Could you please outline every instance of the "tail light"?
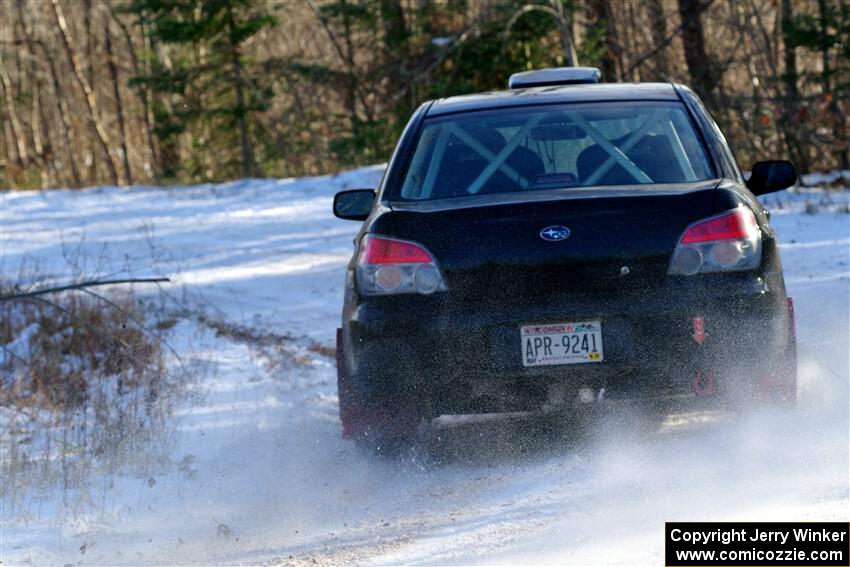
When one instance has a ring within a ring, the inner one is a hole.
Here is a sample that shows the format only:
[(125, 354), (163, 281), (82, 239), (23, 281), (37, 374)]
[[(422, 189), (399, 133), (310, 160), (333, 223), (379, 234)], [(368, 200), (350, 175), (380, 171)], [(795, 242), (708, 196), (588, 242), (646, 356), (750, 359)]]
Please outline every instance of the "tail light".
[(674, 253), (668, 273), (675, 275), (691, 275), (700, 273), (749, 270), (758, 266), (761, 258), (761, 233), (754, 215), (750, 209), (745, 207), (739, 207), (731, 211), (700, 221), (689, 226), (681, 237)]
[(359, 291), (364, 295), (421, 294), (429, 294), (447, 289), (442, 275), (432, 255), (422, 246), (413, 242), (370, 235), (366, 235), (362, 242), (356, 268), (356, 278)]

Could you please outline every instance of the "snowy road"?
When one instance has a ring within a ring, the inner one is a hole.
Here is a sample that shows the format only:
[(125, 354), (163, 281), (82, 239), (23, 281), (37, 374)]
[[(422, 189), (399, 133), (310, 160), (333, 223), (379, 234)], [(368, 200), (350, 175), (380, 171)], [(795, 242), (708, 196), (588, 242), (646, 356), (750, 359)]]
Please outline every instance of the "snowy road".
[[(850, 329), (850, 214), (835, 212), (822, 191), (804, 192), (767, 200), (780, 239), (787, 282), (797, 306), (801, 361), (800, 408), (793, 416), (767, 413), (749, 415), (733, 421), (686, 419), (669, 423), (657, 434), (639, 437), (619, 426), (576, 438), (541, 438), (535, 443), (522, 433), (527, 424), (477, 425), (442, 431), (425, 456), (396, 463), (370, 459), (339, 438), (333, 361), (320, 347), (331, 346), (340, 308), (343, 273), (357, 225), (330, 218), (331, 196), (339, 189), (375, 186), (382, 170), (376, 166), (328, 178), (248, 182), (179, 188), (0, 194), (0, 267), (7, 278), (25, 261), (64, 279), (70, 259), (85, 269), (107, 271), (128, 268), (137, 274), (166, 273), (175, 280), (172, 291), (216, 321), (266, 334), (288, 335), (280, 348), (268, 348), (268, 342), (221, 334), (191, 318), (175, 326), (172, 342), (185, 357), (212, 360), (211, 370), (176, 416), (175, 443), (170, 463), (145, 471), (98, 478), (91, 503), (63, 513), (58, 493), (16, 495), (14, 507), (3, 505), (0, 550), (1, 564), (320, 564), (477, 563), (662, 564), (664, 520), (848, 519)], [(805, 203), (821, 203), (818, 214), (802, 213)], [(831, 198), (847, 201), (847, 190)]]

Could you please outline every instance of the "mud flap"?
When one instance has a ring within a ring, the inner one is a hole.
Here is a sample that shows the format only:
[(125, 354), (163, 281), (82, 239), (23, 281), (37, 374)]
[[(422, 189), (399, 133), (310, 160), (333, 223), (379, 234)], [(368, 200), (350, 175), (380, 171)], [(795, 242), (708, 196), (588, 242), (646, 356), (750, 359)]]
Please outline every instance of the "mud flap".
[(715, 370), (713, 366), (713, 358), (708, 346), (707, 341), (709, 334), (706, 330), (705, 318), (703, 315), (693, 316), (692, 323), (693, 332), (691, 336), (695, 345), (695, 352), (694, 359), (696, 363), (696, 368), (691, 385), (692, 391), (697, 397), (712, 396), (716, 395)]
[(784, 350), (766, 374), (761, 378), (756, 387), (756, 400), (765, 403), (778, 403), (790, 406), (795, 405), (797, 400), (797, 374), (798, 370), (796, 326), (793, 298), (787, 297), (787, 326), (786, 345)]
[(698, 396), (707, 396), (715, 394), (714, 373), (714, 369), (710, 367), (703, 373), (703, 369), (697, 369), (692, 385), (693, 392)]
[(787, 373), (786, 384), (786, 402), (791, 405), (796, 404), (797, 398), (798, 362), (796, 323), (794, 306), (792, 297), (787, 297), (788, 313), (788, 344), (786, 350)]
[(384, 403), (372, 402), (367, 403), (366, 398), (359, 389), (347, 365), (342, 329), (338, 328), (336, 334), (336, 356), (338, 387), (339, 415), (342, 427), (342, 438), (347, 439), (375, 438), (384, 440), (409, 438), (414, 436), (420, 424), (419, 414), (411, 396), (407, 395), (390, 396)]
[(338, 392), (339, 414), (342, 427), (342, 437), (345, 439), (352, 439), (355, 435), (356, 422), (362, 421), (362, 417), (358, 413), (351, 386), (350, 375), (345, 360), (344, 346), (341, 327), (336, 329), (336, 360), (338, 384)]

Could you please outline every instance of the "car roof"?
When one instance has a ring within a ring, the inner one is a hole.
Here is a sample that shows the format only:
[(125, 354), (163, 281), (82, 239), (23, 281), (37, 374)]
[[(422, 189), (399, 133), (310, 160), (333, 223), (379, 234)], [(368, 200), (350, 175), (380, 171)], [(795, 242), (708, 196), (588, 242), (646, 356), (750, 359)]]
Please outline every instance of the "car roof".
[(640, 101), (651, 100), (674, 101), (680, 100), (673, 84), (669, 83), (597, 83), (593, 84), (578, 84), (495, 91), (455, 96), (436, 100), (427, 111), (427, 116), (436, 116), (454, 113), (509, 107), (544, 104), (611, 101)]

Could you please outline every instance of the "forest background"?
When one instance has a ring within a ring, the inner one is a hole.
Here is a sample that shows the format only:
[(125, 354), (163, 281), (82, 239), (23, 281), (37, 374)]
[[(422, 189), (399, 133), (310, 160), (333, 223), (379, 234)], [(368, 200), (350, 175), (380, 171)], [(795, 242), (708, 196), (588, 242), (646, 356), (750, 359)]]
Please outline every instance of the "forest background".
[(743, 168), (760, 159), (791, 158), (802, 171), (850, 169), (850, 1), (841, 0), (197, 0), (0, 0), (0, 189), (213, 182), (246, 177), (286, 177), (322, 174), (386, 160), (412, 111), (425, 100), (457, 94), (505, 88), (510, 73), (548, 66), (584, 65), (600, 67), (605, 81), (669, 81), (687, 83), (699, 93), (727, 136)]

